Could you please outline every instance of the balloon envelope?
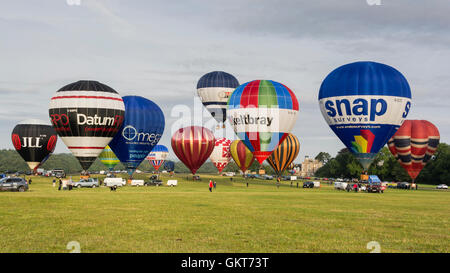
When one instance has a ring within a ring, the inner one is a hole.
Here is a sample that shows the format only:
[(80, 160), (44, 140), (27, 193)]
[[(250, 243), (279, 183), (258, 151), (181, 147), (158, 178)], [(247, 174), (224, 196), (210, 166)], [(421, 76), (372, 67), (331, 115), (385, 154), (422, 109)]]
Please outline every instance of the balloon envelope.
[(49, 107), (49, 113), (52, 124), (58, 134), (69, 149), (78, 160), (85, 171), (89, 168), (104, 148), (112, 139), (116, 134), (122, 124), (125, 110), (122, 98), (115, 90), (106, 85), (96, 81), (79, 81), (62, 87), (51, 100)]
[(12, 141), (16, 150), (26, 162), (31, 170), (36, 170), (39, 166), (45, 162), (54, 150), (57, 140), (57, 136), (53, 127), (43, 121), (34, 119), (30, 119), (19, 122), (14, 128), (12, 134)]
[(404, 76), (394, 68), (384, 64), (372, 62), (356, 62), (341, 66), (330, 73), (324, 80), (321, 85), (318, 98), (321, 111), (324, 118), (334, 132), (359, 161), (366, 170), (379, 151), (399, 128), (409, 112), (411, 105), (411, 93), (409, 85)]
[(197, 92), (203, 104), (208, 110), (217, 122), (221, 123), (225, 122), (226, 118), (227, 102), (230, 95), (239, 85), (238, 80), (232, 75), (228, 73), (221, 71), (213, 71), (202, 76), (197, 84)]
[(148, 155), (146, 158), (155, 169), (157, 171), (163, 163), (164, 161), (167, 157), (169, 153), (168, 149), (166, 146), (162, 145), (156, 145)]
[(288, 168), (295, 159), (299, 153), (300, 145), (297, 137), (290, 133), (280, 144), (267, 159), (268, 162), (277, 174), (277, 175), (281, 175), (284, 170)]
[(218, 170), (220, 174), (220, 172), (227, 166), (231, 159), (230, 148), (231, 142), (232, 141), (225, 138), (220, 138), (215, 141), (215, 146), (213, 151), (210, 156), (210, 159)]
[(234, 91), (230, 97), (228, 104), (228, 118), (236, 134), (243, 142), (261, 164), (286, 137), (293, 127), (297, 118), (299, 106), (296, 96), (289, 88), (282, 84), (274, 81), (266, 80), (256, 80), (241, 85)]
[(173, 150), (179, 159), (191, 170), (192, 174), (195, 174), (196, 172), (208, 158), (211, 154), (214, 148), (215, 139), (213, 133), (208, 129), (203, 127), (195, 126), (191, 126), (179, 129), (172, 137), (171, 144)]
[(120, 161), (116, 156), (108, 144), (100, 154), (99, 156), (99, 160), (107, 167), (108, 167), (111, 172), (114, 168)]
[(164, 164), (164, 169), (169, 172), (173, 172), (175, 167), (175, 163), (172, 161), (166, 161)]
[(119, 159), (126, 168), (130, 176), (149, 153), (158, 143), (163, 133), (165, 125), (165, 120), (164, 115), (160, 107), (153, 102), (145, 98), (138, 96), (126, 96), (122, 98), (125, 105), (125, 118), (119, 134), (113, 138), (109, 145)]
[(241, 140), (234, 140), (230, 146), (230, 152), (233, 159), (238, 167), (245, 173), (246, 170), (251, 166), (255, 159), (255, 158), (252, 153), (245, 145)]
[(438, 146), (440, 138), (440, 135), (437, 127), (430, 122), (425, 120), (406, 120), (393, 137), (389, 140), (388, 145), (390, 151), (399, 162), (401, 166), (405, 169), (413, 180), (418, 176), (420, 172), (430, 159), (435, 152)]

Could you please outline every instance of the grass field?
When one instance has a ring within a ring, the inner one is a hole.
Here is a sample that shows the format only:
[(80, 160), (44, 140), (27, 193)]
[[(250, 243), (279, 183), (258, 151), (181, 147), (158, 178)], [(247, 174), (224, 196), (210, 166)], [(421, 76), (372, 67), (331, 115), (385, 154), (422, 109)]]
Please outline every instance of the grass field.
[[(303, 189), (289, 186), (287, 181), (277, 189), (273, 181), (251, 181), (248, 188), (242, 178), (229, 179), (216, 176), (201, 175), (202, 181), (186, 181), (187, 175), (179, 175), (177, 187), (123, 187), (114, 192), (104, 187), (92, 189), (75, 189), (71, 191), (60, 191), (52, 187), (51, 179), (34, 177), (29, 192), (0, 192), (0, 252), (70, 252), (65, 248), (70, 241), (78, 241), (82, 252), (368, 252), (367, 243), (374, 240), (380, 244), (381, 252), (450, 252), (450, 191), (419, 190), (415, 191), (389, 189), (383, 194), (358, 193), (338, 191), (327, 185), (319, 189)], [(210, 194), (207, 183), (210, 176), (217, 180), (217, 189)]]

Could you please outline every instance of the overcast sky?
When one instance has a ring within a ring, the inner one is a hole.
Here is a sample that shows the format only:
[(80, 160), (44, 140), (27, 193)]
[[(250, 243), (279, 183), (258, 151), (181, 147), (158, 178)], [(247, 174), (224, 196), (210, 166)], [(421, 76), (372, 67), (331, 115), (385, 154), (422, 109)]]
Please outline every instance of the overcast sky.
[[(242, 83), (256, 79), (271, 79), (285, 84), (295, 92), (300, 104), (300, 111), (293, 132), (301, 142), (300, 154), (296, 161), (301, 162), (305, 155), (314, 156), (321, 151), (326, 151), (333, 155), (344, 146), (324, 121), (318, 105), (317, 96), (321, 82), (334, 68), (350, 62), (367, 60), (385, 63), (396, 68), (407, 78), (412, 90), (413, 104), (408, 119), (427, 119), (440, 129), (442, 142), (449, 142), (450, 128), (449, 110), (450, 98), (450, 1), (398, 0), (381, 0), (381, 5), (369, 5), (377, 0), (311, 0), (307, 1), (293, 0), (197, 0), (163, 1), (104, 0), (0, 0), (0, 148), (13, 148), (10, 137), (11, 131), (18, 121), (29, 118), (48, 120), (48, 101), (60, 87), (83, 78), (97, 80), (114, 88), (122, 95), (140, 95), (152, 100), (163, 108), (167, 124), (161, 143), (169, 147), (173, 127), (178, 127), (176, 111), (190, 109), (200, 103), (196, 95), (196, 83), (203, 74), (217, 69), (231, 73)], [(55, 152), (68, 152), (63, 142), (59, 141)], [(227, 136), (232, 137), (231, 126), (228, 126)]]

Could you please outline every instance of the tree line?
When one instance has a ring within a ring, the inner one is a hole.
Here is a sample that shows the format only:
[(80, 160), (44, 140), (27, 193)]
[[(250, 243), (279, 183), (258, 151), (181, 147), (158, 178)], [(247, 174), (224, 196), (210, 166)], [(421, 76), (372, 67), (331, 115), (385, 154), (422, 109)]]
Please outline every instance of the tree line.
[[(61, 153), (59, 154), (52, 154), (46, 162), (40, 167), (46, 170), (63, 169), (66, 173), (71, 174), (79, 173), (82, 171), (81, 166), (76, 158), (71, 153)], [(29, 167), (16, 151), (11, 149), (0, 150), (0, 173), (10, 173), (21, 172), (25, 173), (30, 171)], [(196, 173), (218, 173), (217, 168), (208, 159)], [(104, 170), (108, 170), (108, 168), (102, 164), (98, 158), (89, 169), (91, 172)], [(175, 172), (180, 173), (190, 173), (190, 170), (180, 161), (175, 161)], [(138, 169), (142, 171), (155, 171), (154, 167), (145, 159), (140, 165)], [(239, 173), (239, 169), (232, 159), (231, 161), (222, 172), (234, 172)], [(263, 164), (262, 167), (268, 174), (274, 174), (274, 172), (269, 165)], [(255, 171), (261, 168), (256, 159), (249, 169)], [(114, 170), (126, 170), (120, 162), (115, 166)], [(162, 171), (164, 167), (160, 166), (160, 171)]]
[[(450, 146), (445, 143), (440, 143), (436, 152), (432, 158), (422, 170), (416, 180), (417, 183), (428, 184), (448, 184), (450, 181)], [(333, 158), (330, 157), (324, 165), (315, 174), (315, 176), (322, 177), (347, 178), (359, 178), (363, 170), (359, 163), (348, 149), (344, 148)], [(408, 174), (390, 152), (388, 148), (384, 147), (379, 153), (369, 168), (368, 173), (378, 175), (382, 181), (390, 181), (399, 182), (403, 181), (412, 182)]]

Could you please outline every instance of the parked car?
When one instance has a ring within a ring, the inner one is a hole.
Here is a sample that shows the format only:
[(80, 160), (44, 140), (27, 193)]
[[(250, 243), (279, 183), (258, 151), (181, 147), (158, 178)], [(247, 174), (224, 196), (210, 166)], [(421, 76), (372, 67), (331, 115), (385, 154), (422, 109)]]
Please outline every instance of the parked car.
[(153, 175), (149, 178), (150, 179), (143, 184), (146, 186), (158, 186), (162, 185), (162, 180), (158, 179), (158, 176), (157, 175)]
[(273, 176), (269, 175), (263, 175), (261, 178), (265, 180), (273, 180)]
[(52, 171), (52, 175), (53, 175), (57, 178), (65, 178), (66, 176), (65, 171), (62, 169), (55, 169)]
[(445, 184), (440, 184), (436, 186), (436, 189), (448, 189), (448, 186)]
[(386, 187), (382, 185), (382, 184), (378, 182), (379, 183), (372, 183), (368, 184), (367, 189), (366, 189), (368, 193), (383, 193)]
[(235, 173), (233, 172), (228, 172), (224, 173), (224, 176), (228, 176), (231, 177), (235, 176)]
[(110, 187), (115, 186), (119, 187), (124, 186), (126, 185), (126, 181), (122, 178), (108, 177), (106, 178), (105, 178), (103, 182), (106, 187)]
[(307, 181), (303, 183), (303, 188), (314, 188), (314, 182), (312, 181)]
[(321, 186), (321, 185), (320, 181), (313, 181), (314, 185), (314, 187), (320, 188)]
[(411, 187), (410, 183), (406, 182), (401, 182), (397, 183), (397, 188), (400, 189), (410, 189)]
[(80, 179), (79, 181), (73, 182), (71, 183), (73, 187), (81, 188), (84, 187), (94, 188), (99, 187), (99, 183), (97, 178), (90, 178), (86, 179)]
[(26, 180), (22, 178), (14, 177), (13, 178), (9, 177), (5, 177), (5, 178), (0, 179), (0, 190), (3, 191), (16, 191), (23, 192), (27, 190), (28, 190), (28, 184)]

